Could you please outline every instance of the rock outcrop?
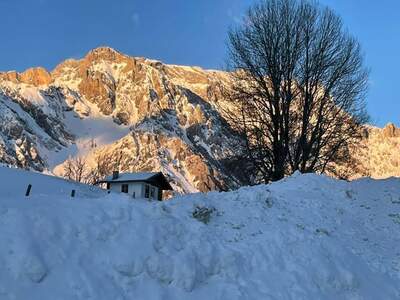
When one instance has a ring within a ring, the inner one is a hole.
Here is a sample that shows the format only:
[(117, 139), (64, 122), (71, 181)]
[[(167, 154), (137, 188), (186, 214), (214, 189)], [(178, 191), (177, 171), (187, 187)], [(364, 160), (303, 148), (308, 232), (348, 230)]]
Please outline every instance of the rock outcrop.
[(19, 73), (15, 71), (6, 72), (4, 73), (0, 73), (0, 79), (1, 79), (15, 83), (23, 83), (35, 86), (35, 87), (48, 85), (52, 82), (52, 78), (49, 72), (45, 69), (41, 67), (33, 68), (28, 69), (22, 73)]
[(366, 126), (365, 131), (366, 133), (360, 145), (352, 151), (351, 155), (354, 167), (353, 168), (353, 178), (358, 178), (364, 176), (369, 176), (375, 178), (387, 178), (393, 176), (400, 177), (400, 130), (394, 124), (390, 123), (383, 128), (379, 128), (370, 126)]
[(397, 128), (393, 123), (389, 123), (383, 128), (382, 133), (385, 138), (387, 138), (400, 137), (400, 128)]

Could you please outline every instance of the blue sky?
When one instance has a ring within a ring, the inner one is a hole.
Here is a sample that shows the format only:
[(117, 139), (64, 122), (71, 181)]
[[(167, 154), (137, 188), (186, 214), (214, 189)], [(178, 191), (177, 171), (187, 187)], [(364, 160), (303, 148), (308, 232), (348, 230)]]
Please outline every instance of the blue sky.
[[(224, 67), (226, 54), (226, 34), (228, 27), (238, 23), (246, 8), (255, 0), (116, 0), (112, 1), (98, 0), (0, 0), (0, 70), (16, 70), (21, 71), (32, 66), (43, 66), (51, 70), (60, 62), (67, 58), (81, 58), (88, 50), (105, 44), (132, 56), (143, 56), (174, 64), (198, 65), (203, 67), (216, 69)], [(320, 2), (336, 10), (343, 18), (345, 25), (361, 42), (366, 56), (366, 64), (371, 68), (370, 89), (368, 97), (368, 107), (373, 123), (381, 126), (391, 121), (400, 126), (400, 98), (397, 94), (398, 75), (400, 68), (400, 1), (394, 0), (367, 1), (363, 0), (321, 0)]]

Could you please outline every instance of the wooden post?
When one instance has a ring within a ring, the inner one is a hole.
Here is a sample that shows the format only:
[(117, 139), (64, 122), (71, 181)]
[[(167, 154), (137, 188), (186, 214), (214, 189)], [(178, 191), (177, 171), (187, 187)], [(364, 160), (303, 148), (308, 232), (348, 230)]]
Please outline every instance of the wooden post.
[(30, 193), (32, 186), (30, 183), (27, 188), (25, 196), (26, 196), (26, 197), (30, 195)]
[(74, 188), (71, 192), (71, 197), (75, 197), (75, 191)]

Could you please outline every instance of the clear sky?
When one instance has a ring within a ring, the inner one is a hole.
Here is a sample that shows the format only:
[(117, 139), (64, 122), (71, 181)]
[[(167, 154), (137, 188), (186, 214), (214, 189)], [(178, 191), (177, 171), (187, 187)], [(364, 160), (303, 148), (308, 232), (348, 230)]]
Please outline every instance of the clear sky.
[[(32, 66), (43, 66), (50, 70), (58, 63), (67, 58), (79, 58), (92, 48), (107, 45), (132, 56), (141, 56), (161, 60), (167, 63), (193, 65), (216, 69), (224, 67), (226, 54), (226, 34), (228, 27), (239, 22), (245, 10), (254, 0), (70, 0), (0, 0), (0, 70), (14, 70), (21, 71)], [(368, 98), (368, 107), (373, 123), (381, 126), (391, 121), (400, 126), (400, 98), (397, 93), (400, 65), (400, 0), (390, 0), (370, 1), (364, 0), (320, 0), (321, 3), (329, 6), (342, 16), (346, 27), (361, 41), (366, 57), (366, 64), (371, 68), (370, 87)]]

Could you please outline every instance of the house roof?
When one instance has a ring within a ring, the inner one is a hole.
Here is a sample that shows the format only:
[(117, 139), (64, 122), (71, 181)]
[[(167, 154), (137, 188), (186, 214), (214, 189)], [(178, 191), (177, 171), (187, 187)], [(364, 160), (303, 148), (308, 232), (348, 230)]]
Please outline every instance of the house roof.
[(99, 183), (113, 183), (119, 182), (117, 183), (128, 182), (144, 182), (149, 183), (160, 188), (164, 190), (172, 190), (172, 188), (165, 176), (160, 172), (138, 172), (136, 173), (119, 173), (118, 178), (114, 179), (112, 175), (108, 176), (103, 180), (99, 181)]

